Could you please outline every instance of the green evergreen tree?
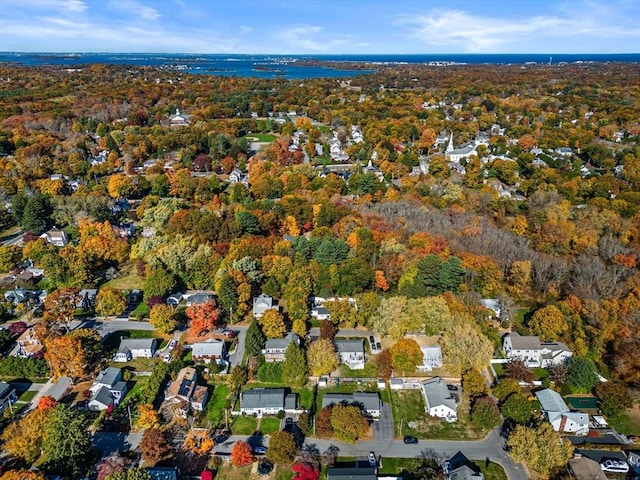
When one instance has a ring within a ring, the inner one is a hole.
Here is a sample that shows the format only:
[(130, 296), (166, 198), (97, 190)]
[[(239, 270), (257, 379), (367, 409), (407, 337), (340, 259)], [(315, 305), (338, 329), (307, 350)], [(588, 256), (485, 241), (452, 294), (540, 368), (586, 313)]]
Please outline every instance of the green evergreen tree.
[(164, 297), (175, 289), (176, 285), (176, 279), (174, 275), (162, 266), (159, 265), (151, 268), (145, 280), (144, 287), (144, 294), (146, 299), (156, 295), (162, 297)]
[(259, 355), (265, 344), (266, 338), (256, 320), (254, 319), (248, 328), (246, 334), (245, 345), (245, 349), (247, 356), (252, 356)]
[(233, 310), (237, 310), (238, 298), (236, 287), (232, 279), (228, 274), (224, 274), (218, 292), (218, 300), (220, 305), (229, 316)]
[(420, 260), (417, 265), (418, 273), (417, 271), (416, 280), (420, 282), (424, 287), (425, 295), (436, 295), (441, 293), (440, 280), (440, 271), (442, 264), (442, 260), (437, 255), (428, 255)]
[(440, 293), (447, 291), (457, 292), (465, 274), (465, 271), (462, 267), (462, 261), (457, 257), (450, 257), (447, 261), (442, 264), (438, 276)]
[(82, 463), (89, 452), (91, 445), (90, 435), (87, 429), (88, 424), (87, 419), (82, 411), (71, 409), (68, 405), (58, 404), (49, 414), (45, 428), (46, 436), (43, 448), (48, 463), (57, 471), (71, 473), (74, 478), (79, 478), (80, 468)]
[(305, 352), (293, 342), (290, 343), (285, 352), (284, 360), (282, 364), (282, 379), (288, 384), (299, 387), (305, 385), (308, 379), (308, 370)]
[(49, 226), (49, 218), (51, 211), (51, 207), (47, 197), (40, 194), (36, 194), (29, 197), (25, 205), (21, 221), (22, 228), (26, 231), (39, 235), (45, 232)]

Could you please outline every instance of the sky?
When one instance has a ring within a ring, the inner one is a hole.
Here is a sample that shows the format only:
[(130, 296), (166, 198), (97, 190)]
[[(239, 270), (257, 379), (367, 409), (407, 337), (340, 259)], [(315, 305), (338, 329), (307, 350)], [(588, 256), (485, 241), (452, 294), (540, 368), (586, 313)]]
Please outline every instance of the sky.
[(211, 53), (287, 54), (426, 54), (451, 53), (640, 53), (640, 0), (269, 0), (0, 0), (0, 51), (34, 52)]

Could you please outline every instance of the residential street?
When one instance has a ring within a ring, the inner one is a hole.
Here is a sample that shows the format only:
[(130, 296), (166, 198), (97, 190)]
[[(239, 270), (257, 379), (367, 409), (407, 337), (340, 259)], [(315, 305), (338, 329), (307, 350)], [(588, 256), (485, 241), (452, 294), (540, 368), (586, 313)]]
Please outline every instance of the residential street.
[[(373, 451), (377, 455), (381, 455), (384, 463), (384, 457), (403, 458), (410, 458), (425, 455), (433, 456), (442, 462), (460, 451), (471, 460), (489, 460), (501, 465), (505, 470), (509, 480), (527, 480), (528, 476), (521, 464), (515, 464), (504, 449), (504, 439), (500, 437), (498, 430), (493, 430), (484, 440), (476, 441), (463, 441), (421, 440), (415, 445), (405, 445), (402, 440), (387, 439), (383, 440), (378, 439), (367, 441), (359, 441), (354, 446), (340, 442), (313, 438), (306, 438), (305, 444), (316, 446), (321, 453), (331, 445), (339, 447), (339, 456), (352, 456), (366, 458), (369, 452)], [(233, 444), (238, 440), (248, 440), (243, 436), (231, 436), (224, 443), (216, 445), (215, 452), (220, 453), (230, 453)], [(264, 437), (262, 444), (268, 446), (268, 437)]]

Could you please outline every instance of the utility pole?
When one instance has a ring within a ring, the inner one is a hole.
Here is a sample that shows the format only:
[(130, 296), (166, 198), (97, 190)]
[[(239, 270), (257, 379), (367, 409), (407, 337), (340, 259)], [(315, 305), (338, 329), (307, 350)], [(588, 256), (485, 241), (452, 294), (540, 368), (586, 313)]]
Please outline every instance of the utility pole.
[(132, 419), (131, 415), (130, 404), (128, 404), (127, 407), (128, 414), (130, 426), (130, 429), (132, 432), (133, 428)]

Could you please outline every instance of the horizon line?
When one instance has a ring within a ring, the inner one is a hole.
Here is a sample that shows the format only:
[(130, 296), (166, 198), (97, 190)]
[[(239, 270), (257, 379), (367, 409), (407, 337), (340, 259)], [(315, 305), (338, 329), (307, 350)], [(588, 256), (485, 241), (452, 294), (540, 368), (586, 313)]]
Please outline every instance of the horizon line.
[(384, 55), (393, 56), (426, 56), (431, 55), (435, 56), (448, 55), (467, 55), (471, 56), (478, 55), (587, 55), (640, 55), (640, 52), (609, 52), (605, 53), (599, 52), (458, 52), (436, 53), (432, 52), (416, 53), (347, 53), (343, 52), (329, 53), (324, 52), (320, 53), (261, 53), (203, 52), (163, 52), (133, 51), (129, 52), (123, 51), (31, 51), (6, 50), (8, 51), (0, 51), (0, 54), (52, 54), (75, 55), (101, 54), (108, 55), (128, 55), (132, 54), (149, 55), (227, 55), (231, 56), (236, 55), (244, 56), (253, 55), (266, 56), (270, 55), (277, 56), (331, 56), (335, 55), (358, 56), (369, 56), (367, 55), (380, 56)]

